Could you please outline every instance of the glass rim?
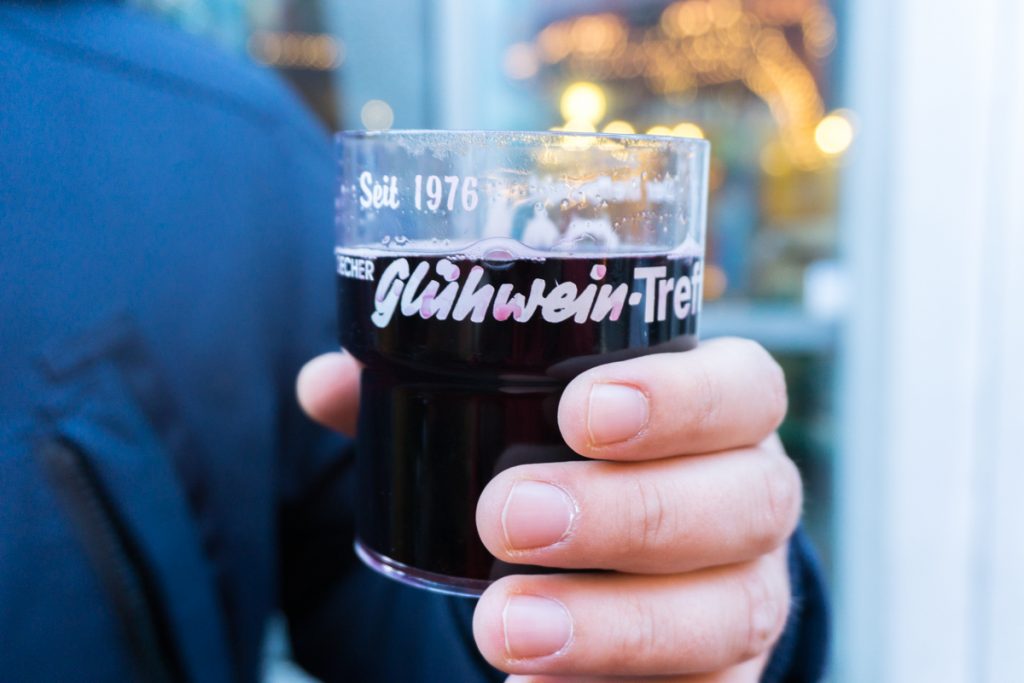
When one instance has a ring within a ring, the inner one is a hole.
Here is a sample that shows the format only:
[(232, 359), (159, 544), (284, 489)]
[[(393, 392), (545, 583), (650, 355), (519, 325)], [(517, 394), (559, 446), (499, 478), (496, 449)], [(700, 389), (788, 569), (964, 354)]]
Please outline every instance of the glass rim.
[[(521, 145), (538, 144), (546, 140), (553, 140), (569, 137), (598, 141), (607, 140), (651, 149), (663, 146), (699, 148), (705, 151), (710, 150), (710, 141), (704, 138), (688, 137), (671, 135), (625, 134), (598, 132), (558, 131), (491, 130), (475, 129), (460, 130), (446, 129), (395, 129), (381, 130), (349, 129), (336, 132), (334, 136), (337, 142), (382, 139), (380, 140), (420, 139), (434, 136), (452, 138), (500, 137)], [(587, 151), (587, 149), (566, 151)]]

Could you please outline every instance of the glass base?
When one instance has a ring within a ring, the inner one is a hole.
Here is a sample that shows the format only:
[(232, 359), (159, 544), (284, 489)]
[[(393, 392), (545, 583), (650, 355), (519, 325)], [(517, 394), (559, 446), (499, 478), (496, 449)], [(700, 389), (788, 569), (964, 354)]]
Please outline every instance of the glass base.
[(357, 538), (354, 544), (355, 553), (365, 565), (384, 576), (404, 584), (442, 594), (461, 597), (478, 597), (493, 583), (488, 580), (472, 579), (445, 575), (414, 568), (386, 557), (366, 546)]

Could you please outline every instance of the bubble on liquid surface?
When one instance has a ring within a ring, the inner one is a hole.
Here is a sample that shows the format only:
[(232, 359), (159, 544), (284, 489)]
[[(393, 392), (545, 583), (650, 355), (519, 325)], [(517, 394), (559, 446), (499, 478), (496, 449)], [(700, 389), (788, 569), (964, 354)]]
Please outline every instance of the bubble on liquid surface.
[(510, 249), (503, 245), (496, 245), (484, 252), (481, 258), (481, 262), (490, 269), (497, 270), (502, 270), (510, 268), (514, 263), (516, 259), (515, 254)]
[(494, 237), (485, 239), (474, 243), (461, 250), (460, 255), (465, 258), (475, 260), (490, 268), (504, 269), (511, 266), (515, 261), (528, 259), (542, 261), (546, 258), (547, 254), (541, 250), (527, 245), (515, 239), (504, 237)]

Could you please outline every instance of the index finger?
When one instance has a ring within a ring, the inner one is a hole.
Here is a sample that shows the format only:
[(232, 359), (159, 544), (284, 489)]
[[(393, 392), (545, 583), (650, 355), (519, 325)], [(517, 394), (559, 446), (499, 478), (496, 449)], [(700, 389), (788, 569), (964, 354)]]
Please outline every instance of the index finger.
[(614, 460), (642, 460), (679, 455), (704, 453), (755, 445), (772, 433), (783, 420), (787, 405), (785, 381), (780, 367), (760, 345), (744, 339), (724, 338), (710, 341), (689, 352), (654, 354), (596, 367), (579, 375), (567, 386), (559, 402), (558, 421), (563, 438), (572, 449), (586, 457)]

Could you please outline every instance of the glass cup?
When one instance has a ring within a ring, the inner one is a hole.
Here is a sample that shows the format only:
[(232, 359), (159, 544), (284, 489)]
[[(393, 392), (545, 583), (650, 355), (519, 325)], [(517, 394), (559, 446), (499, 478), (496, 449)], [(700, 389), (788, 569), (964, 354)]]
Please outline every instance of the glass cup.
[(577, 373), (599, 364), (654, 352), (689, 350), (696, 345), (701, 302), (709, 146), (706, 141), (671, 137), (548, 133), (391, 131), (339, 133), (340, 181), (337, 202), (337, 281), (341, 345), (363, 364), (357, 446), (357, 553), (368, 566), (406, 583), (452, 594), (477, 595), (503, 574), (546, 570), (498, 563), (481, 544), (475, 525), (475, 510), (481, 490), (496, 473), (519, 464), (577, 459), (560, 437), (556, 417), (560, 392)]

